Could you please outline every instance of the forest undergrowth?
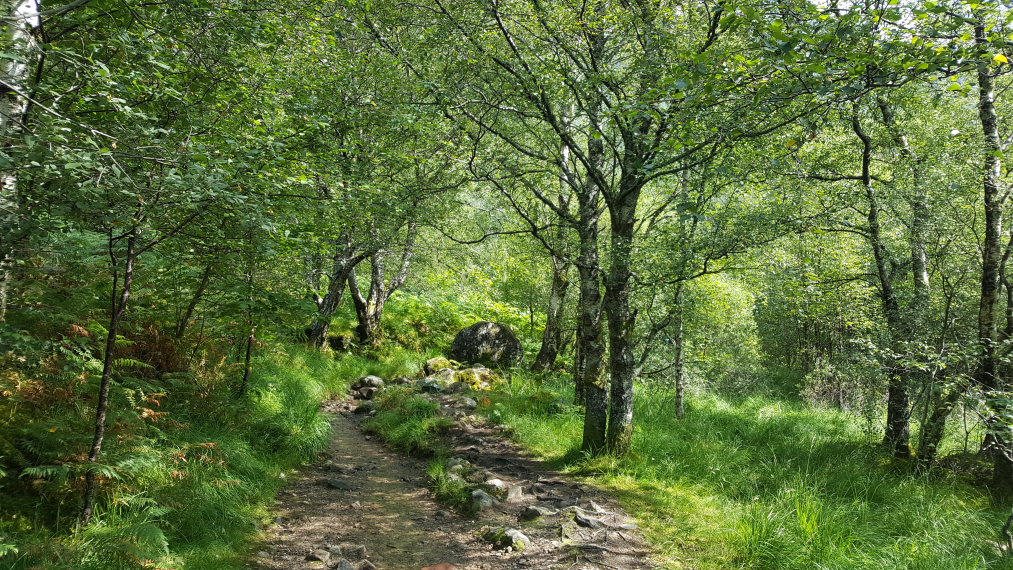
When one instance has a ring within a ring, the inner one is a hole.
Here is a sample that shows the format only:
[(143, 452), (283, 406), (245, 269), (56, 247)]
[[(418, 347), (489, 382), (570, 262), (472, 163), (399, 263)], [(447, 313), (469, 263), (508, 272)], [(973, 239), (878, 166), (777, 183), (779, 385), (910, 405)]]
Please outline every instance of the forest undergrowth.
[(28, 446), (37, 449), (37, 457), (24, 458), (44, 465), (24, 468), (19, 477), (0, 478), (0, 541), (5, 549), (0, 568), (14, 570), (33, 568), (110, 570), (143, 568), (216, 569), (243, 568), (261, 525), (270, 518), (267, 508), (290, 474), (302, 463), (314, 459), (330, 440), (329, 418), (319, 410), (322, 401), (344, 394), (351, 379), (362, 373), (400, 374), (407, 360), (403, 351), (392, 351), (379, 359), (347, 355), (338, 361), (328, 354), (296, 346), (265, 346), (254, 360), (248, 395), (236, 399), (231, 390), (207, 384), (208, 378), (191, 377), (157, 385), (134, 379), (119, 383), (112, 397), (124, 411), (117, 416), (103, 474), (102, 492), (95, 522), (84, 529), (77, 528), (81, 480), (71, 453), (81, 446), (60, 439), (61, 433), (86, 433), (90, 409), (80, 403), (52, 401), (45, 415), (22, 391), (0, 401), (0, 425), (5, 453)]

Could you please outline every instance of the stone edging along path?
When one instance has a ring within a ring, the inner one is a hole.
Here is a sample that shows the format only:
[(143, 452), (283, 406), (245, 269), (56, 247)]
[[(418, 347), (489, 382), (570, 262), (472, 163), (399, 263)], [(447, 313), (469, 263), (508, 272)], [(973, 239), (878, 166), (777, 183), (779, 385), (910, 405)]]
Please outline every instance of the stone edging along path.
[(425, 462), (393, 451), (358, 429), (363, 415), (355, 415), (356, 403), (348, 401), (329, 402), (324, 409), (334, 414), (332, 443), (323, 459), (299, 472), (276, 499), (274, 524), (265, 530), (265, 541), (248, 566), (264, 570), (331, 568), (342, 570), (487, 570), (500, 569), (633, 570), (658, 568), (650, 548), (633, 522), (604, 491), (561, 475), (530, 456), (485, 421), (470, 414), (473, 401), (461, 394), (427, 394), (441, 405), (441, 413), (456, 420), (446, 437), (453, 453), (449, 466), (486, 490), (476, 490), (472, 501), (483, 506), (474, 518), (458, 514), (436, 503), (430, 490)]

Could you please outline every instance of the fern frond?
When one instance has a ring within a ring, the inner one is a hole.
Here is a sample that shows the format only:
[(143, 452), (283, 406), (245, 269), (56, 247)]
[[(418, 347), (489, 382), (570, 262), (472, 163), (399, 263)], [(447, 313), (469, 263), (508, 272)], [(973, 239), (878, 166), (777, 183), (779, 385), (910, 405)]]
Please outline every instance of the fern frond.
[(135, 359), (127, 358), (118, 358), (114, 360), (114, 365), (118, 368), (130, 368), (153, 369), (154, 367), (147, 363)]

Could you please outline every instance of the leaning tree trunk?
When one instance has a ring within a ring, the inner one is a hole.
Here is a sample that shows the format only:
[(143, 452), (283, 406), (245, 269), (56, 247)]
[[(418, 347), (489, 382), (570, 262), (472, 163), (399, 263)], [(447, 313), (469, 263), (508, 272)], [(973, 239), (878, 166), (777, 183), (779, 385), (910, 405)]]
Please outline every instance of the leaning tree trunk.
[[(872, 139), (863, 129), (856, 109), (852, 119), (852, 128), (862, 142), (862, 156), (861, 179), (869, 210), (867, 215), (868, 233), (867, 237), (873, 252), (883, 313), (891, 335), (891, 350), (896, 353), (905, 334), (900, 314), (899, 304), (895, 295), (886, 249), (882, 236), (879, 214), (880, 209), (871, 174), (872, 148)], [(910, 434), (909, 419), (910, 398), (908, 390), (908, 368), (899, 363), (895, 353), (888, 359), (888, 384), (887, 417), (884, 443), (890, 447), (896, 457), (910, 457)]]
[(564, 302), (569, 284), (568, 272), (569, 264), (559, 256), (552, 255), (552, 278), (548, 308), (546, 315), (546, 321), (540, 350), (532, 365), (532, 371), (544, 371), (552, 369), (560, 351), (562, 340), (562, 324), (565, 306)]
[(82, 524), (88, 525), (93, 517), (97, 486), (97, 478), (96, 465), (100, 457), (104, 441), (109, 400), (109, 394), (114, 367), (117, 337), (130, 298), (134, 275), (134, 268), (137, 252), (137, 229), (135, 228), (126, 236), (127, 242), (123, 263), (123, 277), (121, 285), (119, 261), (116, 255), (115, 248), (119, 239), (109, 235), (108, 248), (112, 270), (112, 291), (110, 303), (110, 316), (103, 360), (103, 365), (97, 402), (93, 441), (88, 456), (88, 468), (85, 475), (84, 504), (81, 517)]
[(916, 457), (916, 473), (923, 474), (930, 470), (936, 459), (938, 448), (944, 436), (946, 423), (949, 416), (955, 404), (959, 401), (962, 392), (956, 385), (940, 399), (932, 409), (931, 414), (926, 418), (920, 432), (918, 451)]
[[(1009, 427), (999, 419), (1006, 406), (1001, 393), (1004, 389), (997, 374), (999, 360), (997, 307), (1000, 293), (999, 268), (1002, 262), (1001, 238), (1003, 229), (1002, 211), (1004, 203), (1001, 187), (1001, 162), (1002, 144), (999, 132), (999, 121), (995, 105), (994, 80), (988, 67), (981, 64), (977, 73), (979, 97), (979, 116), (985, 143), (983, 162), (983, 201), (985, 220), (985, 234), (982, 246), (981, 294), (979, 303), (978, 338), (981, 353), (975, 380), (986, 390), (986, 397), (993, 409), (986, 421), (989, 431), (986, 441), (986, 451), (993, 455), (995, 468), (993, 486), (999, 494), (1010, 494), (1013, 490), (1013, 463), (1010, 458), (1010, 446)], [(976, 45), (984, 50), (989, 43), (982, 15), (976, 13), (975, 32)]]
[(214, 266), (213, 262), (209, 262), (202, 273), (201, 278), (195, 291), (187, 307), (178, 322), (174, 332), (174, 336), (177, 340), (182, 339), (186, 332), (193, 317), (195, 311), (206, 291), (212, 275)]

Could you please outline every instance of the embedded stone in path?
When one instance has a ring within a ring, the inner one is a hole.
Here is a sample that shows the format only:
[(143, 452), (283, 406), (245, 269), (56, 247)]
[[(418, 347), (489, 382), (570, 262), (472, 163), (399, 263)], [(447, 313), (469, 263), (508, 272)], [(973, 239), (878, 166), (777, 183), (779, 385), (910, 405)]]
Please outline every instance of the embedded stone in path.
[(521, 513), (519, 517), (520, 521), (524, 522), (536, 520), (541, 517), (557, 514), (557, 511), (556, 511), (542, 507), (534, 506), (527, 506)]

